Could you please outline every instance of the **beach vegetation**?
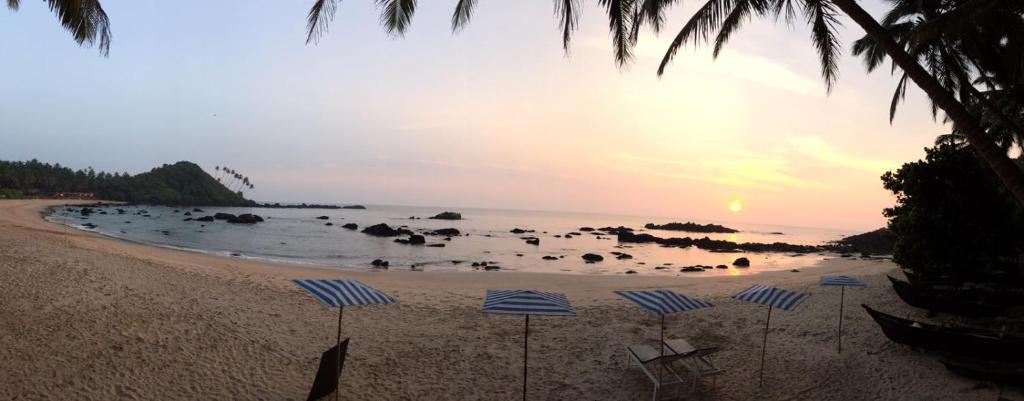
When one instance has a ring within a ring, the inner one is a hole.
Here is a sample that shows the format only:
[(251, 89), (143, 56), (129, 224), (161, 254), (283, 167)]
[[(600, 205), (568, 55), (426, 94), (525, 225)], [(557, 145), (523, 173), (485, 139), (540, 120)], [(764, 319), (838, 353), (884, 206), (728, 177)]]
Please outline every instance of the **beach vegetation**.
[(91, 168), (76, 170), (56, 164), (43, 163), (33, 159), (25, 162), (0, 161), (0, 198), (33, 197), (50, 197), (65, 193), (87, 193), (99, 199), (136, 203), (174, 205), (243, 206), (254, 205), (252, 201), (246, 199), (238, 192), (230, 189), (213, 178), (194, 163), (184, 161), (155, 168), (147, 172), (139, 174), (97, 172)]
[[(972, 148), (949, 145), (940, 145), (926, 150), (926, 157), (922, 160), (907, 163), (895, 171), (885, 173), (882, 177), (883, 186), (895, 195), (897, 204), (884, 210), (884, 214), (889, 220), (889, 227), (896, 237), (893, 252), (894, 261), (920, 279), (928, 281), (984, 281), (994, 276), (1015, 276), (1019, 282), (1024, 266), (1024, 209), (1013, 197)], [(1020, 165), (1024, 164), (1019, 158), (1015, 161)]]

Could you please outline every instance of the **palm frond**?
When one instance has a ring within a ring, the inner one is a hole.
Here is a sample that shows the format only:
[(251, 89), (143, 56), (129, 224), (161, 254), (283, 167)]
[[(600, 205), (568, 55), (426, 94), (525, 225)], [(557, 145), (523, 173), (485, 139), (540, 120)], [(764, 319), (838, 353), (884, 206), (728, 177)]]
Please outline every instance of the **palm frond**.
[(840, 24), (836, 17), (836, 12), (833, 4), (826, 0), (805, 0), (805, 13), (811, 28), (812, 39), (819, 55), (822, 77), (826, 83), (826, 89), (830, 92), (838, 76), (838, 61), (840, 44), (835, 30)]
[[(109, 19), (98, 0), (46, 0), (50, 10), (55, 13), (64, 28), (71, 33), (77, 44), (90, 46), (97, 45), (102, 56), (108, 56), (111, 39)], [(14, 8), (18, 7), (17, 1), (8, 0), (8, 6)]]
[(890, 123), (894, 122), (894, 117), (899, 103), (905, 98), (906, 87), (907, 83), (908, 76), (905, 72), (897, 85), (891, 102), (890, 109)]
[(599, 0), (598, 4), (606, 8), (609, 20), (609, 29), (612, 35), (613, 48), (615, 53), (615, 60), (620, 68), (626, 66), (633, 58), (632, 49), (635, 42), (633, 34), (633, 25), (631, 21), (636, 14), (634, 11), (635, 5), (635, 0)]
[(792, 0), (774, 0), (771, 5), (772, 7), (772, 12), (777, 22), (781, 15), (785, 15), (785, 20), (788, 25), (792, 25), (796, 19), (796, 11)]
[(554, 13), (559, 17), (559, 26), (563, 33), (563, 50), (568, 51), (572, 34), (578, 27), (579, 17), (582, 5), (580, 0), (554, 0)]
[(728, 16), (722, 22), (715, 40), (713, 52), (713, 58), (717, 58), (720, 52), (732, 34), (741, 27), (742, 23), (749, 19), (751, 12), (762, 14), (766, 11), (767, 3), (763, 0), (737, 0)]
[(306, 44), (313, 43), (317, 43), (320, 37), (327, 32), (330, 21), (333, 20), (337, 7), (338, 0), (316, 0), (307, 15), (307, 37)]
[(641, 0), (637, 8), (637, 13), (639, 17), (633, 21), (634, 25), (638, 27), (644, 24), (650, 25), (655, 34), (660, 33), (664, 25), (666, 11), (671, 6), (681, 0)]
[(380, 21), (389, 35), (400, 37), (404, 35), (408, 28), (416, 8), (416, 0), (377, 0), (377, 5), (382, 9)]
[(456, 32), (464, 28), (471, 18), (473, 10), (478, 0), (459, 0), (454, 11), (451, 22), (453, 32)]
[(709, 0), (696, 11), (684, 25), (676, 35), (666, 51), (660, 64), (657, 72), (658, 76), (663, 75), (665, 69), (675, 56), (679, 49), (688, 41), (692, 41), (696, 44), (702, 41), (706, 42), (710, 34), (720, 26), (725, 15), (733, 9), (733, 0)]

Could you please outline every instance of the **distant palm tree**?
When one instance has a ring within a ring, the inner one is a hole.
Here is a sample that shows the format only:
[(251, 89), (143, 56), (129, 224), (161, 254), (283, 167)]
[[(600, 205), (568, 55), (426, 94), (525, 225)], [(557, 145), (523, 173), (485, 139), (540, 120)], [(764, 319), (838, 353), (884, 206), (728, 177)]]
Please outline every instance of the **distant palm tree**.
[[(110, 22), (107, 15), (101, 6), (99, 0), (44, 0), (52, 12), (56, 14), (64, 28), (71, 33), (74, 39), (78, 44), (91, 46), (97, 44), (101, 55), (108, 56), (111, 41)], [(8, 7), (12, 10), (19, 10), (21, 0), (7, 0)]]
[[(1024, 171), (1012, 162), (1003, 148), (997, 145), (987, 133), (978, 118), (896, 41), (891, 33), (862, 8), (856, 0), (706, 0), (674, 37), (657, 70), (661, 76), (680, 48), (687, 42), (698, 44), (714, 41), (713, 55), (717, 56), (730, 37), (752, 16), (774, 18), (784, 16), (787, 22), (794, 22), (799, 9), (811, 29), (811, 39), (818, 52), (822, 76), (829, 92), (837, 79), (840, 47), (836, 31), (840, 11), (849, 16), (906, 75), (927, 94), (937, 108), (943, 110), (956, 129), (988, 164), (1018, 201), (1024, 205)], [(681, 0), (596, 0), (607, 12), (616, 62), (621, 66), (628, 64), (632, 59), (640, 28), (646, 24), (659, 33), (664, 26), (666, 10)], [(416, 8), (417, 0), (376, 0), (381, 9), (381, 22), (390, 34), (401, 36), (407, 29)], [(307, 43), (314, 42), (324, 33), (337, 8), (338, 0), (315, 0), (307, 16)], [(581, 0), (555, 0), (555, 7), (563, 33), (563, 46), (567, 47), (578, 20)], [(458, 0), (452, 19), (452, 28), (455, 32), (468, 22), (477, 0)], [(999, 0), (979, 1), (934, 0), (955, 10), (970, 4), (984, 4)], [(992, 30), (1001, 31), (1005, 27), (995, 26)], [(1012, 18), (1022, 18), (1018, 11)], [(1022, 0), (1009, 0), (1019, 4)]]

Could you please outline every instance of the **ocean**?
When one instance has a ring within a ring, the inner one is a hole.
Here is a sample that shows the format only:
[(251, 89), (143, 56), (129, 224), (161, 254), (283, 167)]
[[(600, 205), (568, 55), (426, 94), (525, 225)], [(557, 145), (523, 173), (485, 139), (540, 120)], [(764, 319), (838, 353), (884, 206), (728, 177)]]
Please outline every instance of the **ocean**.
[[(660, 237), (707, 237), (735, 242), (781, 242), (804, 245), (818, 245), (857, 233), (833, 229), (743, 224), (723, 224), (741, 232), (729, 234), (699, 233), (642, 229), (648, 223), (686, 222), (693, 219), (539, 211), (366, 205), (367, 209), (288, 209), (221, 207), (203, 207), (191, 216), (183, 215), (193, 209), (140, 205), (102, 208), (84, 218), (77, 207), (54, 207), (46, 218), (51, 221), (121, 239), (158, 246), (226, 256), (341, 269), (373, 269), (371, 262), (376, 259), (389, 261), (389, 269), (412, 269), (438, 271), (483, 270), (472, 263), (501, 267), (497, 271), (516, 271), (585, 274), (635, 274), (703, 276), (735, 275), (810, 267), (831, 255), (825, 253), (793, 254), (770, 252), (715, 253), (695, 248), (668, 248), (653, 244), (620, 244), (615, 236), (581, 232), (582, 227), (624, 226)], [(441, 236), (426, 236), (426, 244), (444, 244), (440, 247), (396, 243), (394, 238), (375, 237), (361, 232), (363, 228), (381, 223), (394, 227), (405, 226), (416, 233), (450, 227), (462, 233), (448, 240)], [(252, 213), (265, 218), (264, 222), (252, 225), (227, 223), (221, 220), (213, 222), (182, 221), (188, 217), (197, 218), (219, 212), (235, 214)], [(429, 217), (446, 210), (462, 213), (463, 220), (434, 220)], [(680, 272), (682, 267), (692, 265), (729, 266), (697, 272)], [(580, 257), (588, 252), (605, 257), (601, 262), (587, 263)], [(744, 256), (751, 261), (749, 268), (733, 267), (732, 261)], [(539, 245), (527, 244), (523, 237), (539, 237)], [(618, 259), (613, 252), (630, 254), (632, 259)], [(360, 229), (352, 230), (341, 227), (347, 223), (356, 223)], [(523, 234), (511, 233), (514, 228), (535, 231)], [(567, 239), (564, 235), (572, 232), (582, 233)], [(125, 214), (118, 214), (116, 208), (125, 209)]]

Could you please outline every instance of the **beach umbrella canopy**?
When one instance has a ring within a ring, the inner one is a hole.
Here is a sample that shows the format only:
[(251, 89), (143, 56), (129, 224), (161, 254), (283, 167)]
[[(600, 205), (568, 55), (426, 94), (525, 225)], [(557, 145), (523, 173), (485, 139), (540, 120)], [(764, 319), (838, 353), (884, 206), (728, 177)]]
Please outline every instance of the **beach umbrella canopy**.
[[(375, 289), (355, 280), (328, 280), (324, 279), (304, 280), (295, 279), (294, 283), (314, 296), (328, 306), (339, 308), (337, 331), (337, 348), (341, 349), (341, 331), (344, 306), (384, 304), (396, 303), (395, 299)], [(336, 371), (340, 376), (341, 362), (341, 353), (337, 352)], [(335, 399), (338, 399), (337, 378), (335, 378)]]
[[(660, 317), (660, 338), (659, 343), (661, 356), (665, 356), (664, 331), (664, 327), (665, 315), (675, 313), (689, 311), (699, 309), (712, 307), (711, 303), (668, 290), (644, 290), (642, 291), (613, 291), (617, 294), (635, 303), (650, 313)], [(659, 383), (662, 370), (663, 369), (659, 369)]]
[(712, 307), (712, 304), (706, 301), (689, 297), (669, 290), (645, 290), (643, 291), (615, 291), (615, 293), (635, 303), (643, 308), (650, 313), (661, 317), (661, 332), (662, 354), (664, 356), (664, 319), (665, 315), (675, 313), (699, 309)]
[(482, 313), (495, 314), (525, 315), (524, 336), (523, 396), (524, 401), (526, 397), (528, 369), (528, 349), (529, 319), (530, 315), (563, 316), (576, 316), (565, 294), (527, 290), (487, 290)]
[(822, 276), (820, 279), (820, 286), (839, 286), (841, 289), (841, 299), (839, 307), (838, 341), (838, 352), (841, 353), (841, 344), (843, 315), (845, 292), (845, 287), (867, 287), (866, 283), (847, 276)]
[(764, 333), (760, 371), (759, 385), (763, 385), (764, 367), (767, 340), (771, 314), (773, 308), (777, 308), (788, 311), (793, 309), (809, 296), (809, 294), (785, 290), (760, 284), (756, 284), (732, 296), (732, 298), (745, 301), (769, 306)]

